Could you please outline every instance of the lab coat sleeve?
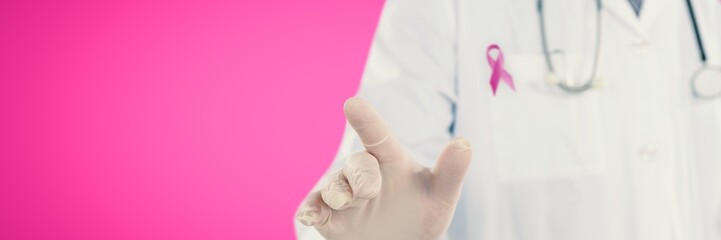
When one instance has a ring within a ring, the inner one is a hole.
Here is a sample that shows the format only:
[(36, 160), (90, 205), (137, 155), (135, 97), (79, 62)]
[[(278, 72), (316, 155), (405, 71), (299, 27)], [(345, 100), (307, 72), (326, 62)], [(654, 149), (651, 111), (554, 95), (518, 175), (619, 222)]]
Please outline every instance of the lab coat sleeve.
[(358, 95), (365, 98), (373, 104), (398, 138), (418, 161), (427, 166), (432, 166), (439, 153), (452, 136), (455, 97), (455, 9), (454, 2), (443, 0), (389, 0), (385, 5), (367, 63)]
[[(429, 167), (433, 166), (437, 156), (445, 145), (453, 136), (454, 109), (456, 96), (455, 83), (456, 54), (455, 49), (455, 3), (451, 0), (387, 0), (384, 6), (368, 58), (358, 94), (374, 105), (399, 140), (407, 149), (414, 160)], [(347, 125), (342, 144), (329, 172), (334, 172), (341, 168), (346, 157), (363, 148), (354, 131)], [(299, 239), (323, 239), (314, 229), (296, 224)]]

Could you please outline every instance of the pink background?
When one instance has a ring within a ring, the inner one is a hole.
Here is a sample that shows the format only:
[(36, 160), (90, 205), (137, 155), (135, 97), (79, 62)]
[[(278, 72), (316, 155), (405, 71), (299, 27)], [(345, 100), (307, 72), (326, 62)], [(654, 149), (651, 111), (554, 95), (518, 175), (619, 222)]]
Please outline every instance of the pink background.
[(0, 200), (0, 239), (293, 239), (293, 214), (298, 204), (328, 166), (337, 148), (344, 124), (342, 101), (355, 93), (382, 4), (381, 0), (361, 1), (318, 0), (308, 1), (198, 1), (1, 1), (0, 6)]

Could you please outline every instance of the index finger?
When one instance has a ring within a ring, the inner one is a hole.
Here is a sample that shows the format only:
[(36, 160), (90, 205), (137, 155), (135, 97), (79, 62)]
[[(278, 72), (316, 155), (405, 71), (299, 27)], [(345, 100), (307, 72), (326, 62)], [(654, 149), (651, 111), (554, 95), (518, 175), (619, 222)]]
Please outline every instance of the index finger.
[(401, 145), (392, 134), (388, 125), (382, 119), (376, 110), (364, 99), (357, 97), (352, 97), (345, 102), (344, 109), (345, 115), (350, 124), (359, 136), (366, 150), (371, 154), (378, 159), (379, 163), (384, 163), (394, 161), (399, 161), (405, 158), (405, 152)]

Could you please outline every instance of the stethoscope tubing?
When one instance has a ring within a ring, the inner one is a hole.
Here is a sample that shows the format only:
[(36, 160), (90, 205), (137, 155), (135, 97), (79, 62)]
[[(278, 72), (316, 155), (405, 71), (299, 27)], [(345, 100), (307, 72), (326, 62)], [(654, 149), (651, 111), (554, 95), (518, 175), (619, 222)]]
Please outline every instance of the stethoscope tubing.
[[(572, 93), (582, 93), (594, 87), (598, 66), (600, 59), (601, 35), (602, 19), (601, 21), (602, 0), (596, 0), (596, 12), (597, 16), (596, 23), (596, 42), (592, 72), (589, 78), (583, 85), (577, 86), (570, 86), (565, 80), (557, 81), (557, 86), (567, 92)], [(546, 63), (550, 76), (556, 77), (557, 75), (551, 59), (551, 53), (548, 47), (545, 25), (545, 15), (543, 12), (543, 0), (537, 0), (537, 11), (538, 11), (542, 45), (543, 50)], [(554, 52), (563, 53), (561, 50), (554, 50)]]
[[(543, 0), (537, 0), (537, 9), (539, 17), (539, 21), (541, 37), (541, 41), (547, 68), (549, 72), (549, 78), (553, 78), (556, 85), (567, 93), (582, 93), (594, 87), (598, 66), (600, 59), (601, 35), (601, 22), (602, 0), (596, 0), (597, 6), (597, 20), (596, 43), (593, 66), (591, 76), (583, 85), (577, 86), (570, 86), (563, 80), (558, 81), (554, 78), (557, 78), (556, 70), (551, 59), (551, 55), (557, 53), (563, 54), (563, 50), (555, 50), (551, 52), (548, 46), (548, 42), (546, 34), (545, 19)], [(721, 72), (721, 68), (713, 68), (707, 65), (707, 57), (697, 20), (696, 14), (691, 0), (686, 0), (686, 2), (699, 52), (700, 58), (702, 62), (702, 67), (693, 74), (690, 83), (693, 95), (700, 99), (709, 99), (721, 97), (721, 93), (705, 96), (699, 93), (696, 84), (700, 74), (706, 70), (716, 70)]]
[(695, 11), (691, 2), (691, 0), (686, 0), (687, 6), (688, 11), (691, 18), (692, 25), (698, 48), (699, 48), (700, 57), (702, 61), (703, 64), (706, 64), (706, 53), (702, 39), (700, 35), (700, 31), (698, 25), (696, 16)]
[(698, 24), (697, 19), (693, 5), (691, 0), (686, 0), (687, 7), (691, 20), (692, 25), (694, 32), (695, 39), (697, 43), (700, 58), (702, 62), (702, 66), (698, 70), (694, 72), (690, 82), (690, 86), (693, 94), (696, 98), (705, 100), (714, 99), (721, 96), (721, 92), (716, 94), (708, 95), (701, 94), (698, 90), (697, 84), (699, 77), (703, 71), (714, 71), (721, 72), (721, 67), (712, 67), (707, 64), (707, 57), (706, 52), (700, 30)]

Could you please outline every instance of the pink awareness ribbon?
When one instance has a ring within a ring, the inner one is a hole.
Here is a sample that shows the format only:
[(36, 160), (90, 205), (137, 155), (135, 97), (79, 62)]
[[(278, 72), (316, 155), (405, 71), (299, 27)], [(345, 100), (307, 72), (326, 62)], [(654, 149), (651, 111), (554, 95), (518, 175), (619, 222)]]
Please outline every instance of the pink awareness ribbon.
[[(504, 56), (501, 50), (497, 44), (490, 44), (487, 49), (487, 59), (488, 63), (492, 70), (491, 78), (490, 79), (490, 83), (494, 96), (496, 95), (496, 91), (501, 80), (505, 82), (515, 92), (515, 89), (514, 83), (511, 75), (504, 68)], [(492, 58), (491, 53), (492, 50), (497, 50), (498, 54), (497, 58), (495, 59)]]

